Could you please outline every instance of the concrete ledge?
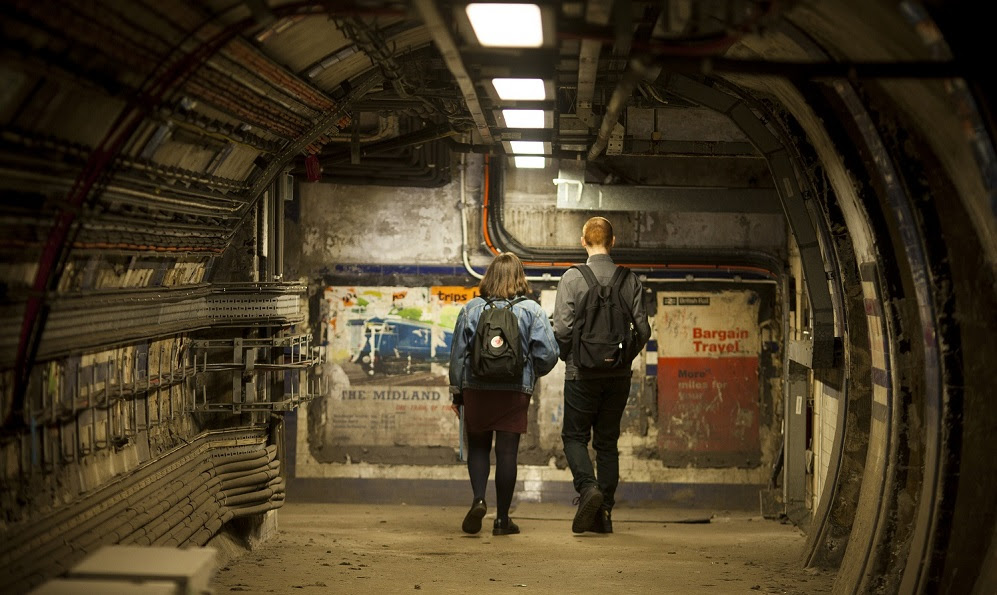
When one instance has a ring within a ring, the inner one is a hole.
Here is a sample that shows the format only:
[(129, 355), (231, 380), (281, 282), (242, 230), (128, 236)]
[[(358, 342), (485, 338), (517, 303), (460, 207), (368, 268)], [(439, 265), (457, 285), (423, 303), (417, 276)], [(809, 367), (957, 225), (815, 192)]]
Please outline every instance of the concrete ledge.
[(215, 551), (210, 548), (178, 548), (159, 546), (111, 545), (101, 547), (70, 569), (68, 574), (70, 579), (81, 579), (128, 582), (173, 582), (176, 586), (176, 592), (185, 595), (196, 595), (209, 590), (209, 584), (216, 570)]
[[(306, 503), (351, 503), (465, 506), (472, 500), (469, 480), (329, 478), (296, 478), (290, 481), (287, 491), (287, 502)], [(751, 484), (734, 484), (642, 483), (622, 482), (616, 494), (617, 504), (636, 506), (647, 503), (688, 508), (759, 511), (759, 491), (767, 486)], [(569, 506), (576, 495), (571, 482), (544, 482), (538, 486), (532, 481), (526, 490), (523, 481), (518, 481), (514, 501), (562, 503)], [(486, 497), (494, 502), (494, 483), (490, 478)]]
[(85, 594), (102, 595), (182, 595), (181, 587), (176, 582), (162, 581), (128, 581), (75, 579), (57, 578), (48, 581), (29, 593), (29, 595), (81, 595)]

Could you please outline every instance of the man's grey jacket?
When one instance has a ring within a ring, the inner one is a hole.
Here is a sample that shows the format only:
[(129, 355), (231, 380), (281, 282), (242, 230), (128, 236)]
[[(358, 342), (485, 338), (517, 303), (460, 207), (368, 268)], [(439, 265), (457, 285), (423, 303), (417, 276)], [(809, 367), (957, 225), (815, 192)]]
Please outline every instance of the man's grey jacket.
[[(572, 267), (563, 274), (558, 284), (553, 319), (554, 334), (560, 348), (560, 358), (566, 362), (565, 379), (570, 380), (579, 378), (629, 376), (631, 372), (630, 367), (618, 370), (596, 371), (580, 371), (574, 364), (571, 352), (572, 336), (572, 329), (575, 317), (575, 306), (588, 289), (588, 285), (580, 271)], [(626, 275), (621, 291), (622, 298), (631, 305), (640, 349), (644, 347), (650, 337), (651, 332), (643, 302), (643, 286), (635, 274)], [(608, 284), (617, 267), (610, 256), (605, 254), (595, 254), (590, 256), (586, 262), (600, 283)]]

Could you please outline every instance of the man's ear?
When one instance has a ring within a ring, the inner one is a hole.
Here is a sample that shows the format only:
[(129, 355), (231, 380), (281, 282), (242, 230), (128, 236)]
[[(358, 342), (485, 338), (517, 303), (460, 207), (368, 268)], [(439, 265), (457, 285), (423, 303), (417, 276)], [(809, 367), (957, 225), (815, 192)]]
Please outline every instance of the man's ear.
[(581, 245), (583, 248), (587, 248), (588, 246), (587, 244), (584, 236), (581, 236), (580, 239)]

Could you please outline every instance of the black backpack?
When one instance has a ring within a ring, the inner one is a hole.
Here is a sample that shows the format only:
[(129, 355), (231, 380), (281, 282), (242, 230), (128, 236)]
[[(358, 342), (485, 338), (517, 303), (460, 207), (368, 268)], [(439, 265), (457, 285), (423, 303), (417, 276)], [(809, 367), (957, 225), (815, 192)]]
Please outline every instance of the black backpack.
[(588, 285), (588, 289), (576, 304), (572, 333), (572, 350), (574, 363), (579, 369), (606, 370), (628, 368), (635, 355), (636, 333), (630, 304), (622, 298), (621, 288), (630, 271), (622, 266), (618, 266), (609, 284), (601, 286), (588, 265), (577, 265), (577, 269), (581, 272)]
[(494, 305), (494, 299), (488, 298), (478, 321), (471, 347), (471, 374), (478, 379), (499, 382), (512, 382), (521, 380), (524, 364), (518, 318), (511, 306), (527, 298), (517, 297), (504, 306)]

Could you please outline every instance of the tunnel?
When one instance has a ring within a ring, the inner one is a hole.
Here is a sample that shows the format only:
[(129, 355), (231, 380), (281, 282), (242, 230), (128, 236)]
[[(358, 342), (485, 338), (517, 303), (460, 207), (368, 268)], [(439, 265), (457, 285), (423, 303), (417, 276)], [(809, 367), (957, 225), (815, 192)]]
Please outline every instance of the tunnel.
[[(534, 298), (550, 314), (561, 275), (586, 259), (579, 238), (585, 220), (600, 215), (614, 222), (613, 260), (638, 274), (653, 336), (633, 364), (629, 400), (621, 422), (619, 502), (683, 510), (741, 510), (800, 535), (788, 566), (826, 573), (834, 593), (997, 593), (997, 400), (997, 285), (997, 167), (989, 18), (978, 3), (934, 0), (601, 0), (510, 2), (340, 0), (8, 0), (0, 5), (0, 197), (0, 412), (0, 591), (23, 594), (71, 576), (104, 547), (166, 547), (197, 553), (227, 534), (270, 544), (279, 539), (281, 515), (298, 504), (464, 507), (470, 499), (460, 423), (449, 410), (447, 370), (455, 320), (495, 256), (510, 251), (522, 259)], [(518, 459), (517, 502), (569, 506), (574, 493), (560, 440), (564, 363), (537, 382)], [(476, 14), (481, 8), (498, 27), (490, 36)]]

